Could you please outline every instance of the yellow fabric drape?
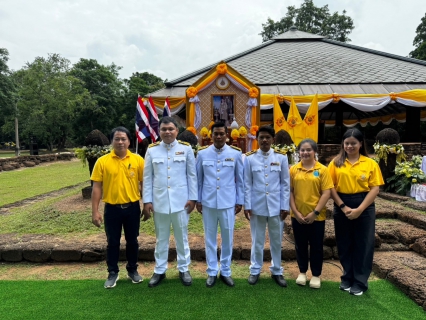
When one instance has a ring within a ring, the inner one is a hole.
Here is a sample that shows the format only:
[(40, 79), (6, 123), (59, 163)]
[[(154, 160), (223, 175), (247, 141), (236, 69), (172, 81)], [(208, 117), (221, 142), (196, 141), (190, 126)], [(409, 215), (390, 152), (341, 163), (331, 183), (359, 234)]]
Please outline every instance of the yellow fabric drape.
[(300, 141), (304, 139), (305, 130), (304, 129), (303, 122), (295, 102), (293, 98), (292, 97), (290, 107), (287, 119), (288, 128), (288, 132), (296, 146), (298, 145)]
[[(317, 94), (318, 98), (318, 102), (326, 101), (332, 99), (338, 100), (340, 98), (379, 98), (389, 96), (392, 98), (399, 98), (416, 101), (417, 102), (426, 102), (426, 89), (415, 89), (397, 93), (379, 94), (340, 94), (336, 93), (330, 94)], [(296, 104), (306, 103), (310, 103), (313, 99), (315, 95), (291, 96), (283, 95), (282, 98), (290, 103), (292, 98), (293, 98)], [(261, 94), (261, 105), (268, 105), (273, 103), (270, 96), (274, 96), (270, 94)]]
[(415, 90), (404, 91), (406, 92), (395, 93), (396, 97), (406, 99), (413, 100), (419, 102), (426, 102), (426, 89), (413, 89)]
[[(184, 103), (185, 103), (185, 97), (169, 97), (170, 109), (173, 109), (178, 107)], [(152, 97), (153, 101), (155, 106), (162, 109), (164, 106), (166, 97)]]
[(318, 115), (318, 98), (316, 94), (306, 114), (305, 115), (303, 124), (305, 129), (305, 138), (310, 138), (316, 142), (318, 142), (318, 126), (319, 122)]
[(195, 115), (195, 105), (194, 103), (190, 103), (190, 107), (189, 114), (188, 124), (187, 127), (194, 127)]

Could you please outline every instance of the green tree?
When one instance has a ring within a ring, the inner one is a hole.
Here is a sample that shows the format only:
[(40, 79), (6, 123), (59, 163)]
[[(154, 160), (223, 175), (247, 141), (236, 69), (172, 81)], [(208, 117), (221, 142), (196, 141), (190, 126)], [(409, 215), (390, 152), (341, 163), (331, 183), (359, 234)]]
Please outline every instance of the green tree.
[(125, 91), (124, 83), (119, 78), (119, 71), (121, 68), (113, 63), (107, 66), (99, 64), (97, 60), (93, 59), (82, 59), (73, 66), (70, 74), (83, 81), (84, 86), (89, 92), (92, 98), (96, 103), (94, 108), (81, 110), (77, 115), (77, 120), (75, 124), (76, 139), (81, 145), (88, 133), (95, 129), (99, 130), (108, 136), (108, 134), (112, 128), (122, 124), (120, 120), (121, 115), (120, 110), (121, 105)]
[(352, 18), (346, 15), (346, 11), (344, 9), (341, 15), (337, 12), (331, 15), (328, 8), (328, 4), (322, 7), (316, 7), (313, 2), (313, 0), (304, 0), (299, 9), (294, 6), (288, 6), (286, 16), (275, 22), (269, 17), (266, 23), (262, 25), (263, 30), (260, 34), (262, 37), (263, 42), (267, 41), (276, 36), (284, 32), (288, 31), (291, 26), (296, 26), (299, 30), (311, 33), (330, 37), (331, 39), (343, 42), (347, 42), (351, 41), (348, 36), (354, 28)]
[(7, 64), (9, 57), (8, 50), (4, 48), (0, 48), (0, 115), (0, 126), (2, 129), (3, 134), (0, 136), (0, 140), (3, 141), (7, 139), (8, 141), (12, 141), (13, 134), (11, 133), (14, 129), (13, 128), (13, 124), (15, 112), (15, 98), (16, 89), (13, 81), (12, 74)]
[(421, 17), (421, 22), (418, 26), (416, 30), (416, 35), (413, 42), (413, 46), (415, 46), (415, 50), (411, 51), (409, 55), (410, 57), (422, 60), (426, 60), (426, 12), (425, 15), (422, 19)]
[(15, 73), (15, 78), (18, 85), (18, 91), (19, 99), (18, 103), (21, 131), (25, 138), (31, 135), (36, 136), (39, 142), (46, 145), (50, 151), (56, 144), (58, 149), (63, 149), (66, 143), (73, 135), (73, 125), (76, 120), (76, 114), (93, 109), (94, 105), (89, 93), (83, 86), (82, 81), (70, 75), (70, 61), (57, 54), (50, 54), (47, 58), (37, 57), (33, 62), (29, 63), (22, 69)]

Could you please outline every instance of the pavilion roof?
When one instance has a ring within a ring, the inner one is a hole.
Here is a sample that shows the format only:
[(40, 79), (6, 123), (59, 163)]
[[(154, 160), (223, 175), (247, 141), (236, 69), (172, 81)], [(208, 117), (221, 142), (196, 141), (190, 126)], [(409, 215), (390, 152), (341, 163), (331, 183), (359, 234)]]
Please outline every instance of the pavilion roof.
[[(260, 87), (262, 93), (271, 93), (289, 95), (305, 95), (317, 93), (361, 94), (368, 93), (381, 93), (398, 92), (413, 89), (426, 89), (426, 61), (400, 56), (328, 39), (322, 36), (311, 34), (294, 28), (260, 45), (230, 57), (223, 60), (254, 83)], [(153, 93), (152, 96), (184, 96), (186, 89), (218, 63), (216, 62), (193, 72), (167, 82), (165, 88)]]

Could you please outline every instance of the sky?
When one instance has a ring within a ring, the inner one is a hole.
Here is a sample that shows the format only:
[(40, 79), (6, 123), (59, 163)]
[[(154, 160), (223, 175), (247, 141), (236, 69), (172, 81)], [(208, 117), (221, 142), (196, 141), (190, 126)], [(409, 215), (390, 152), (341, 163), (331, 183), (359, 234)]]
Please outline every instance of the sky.
[[(9, 68), (13, 70), (19, 69), (39, 56), (46, 57), (50, 53), (57, 53), (75, 63), (81, 58), (94, 59), (105, 66), (114, 63), (121, 67), (120, 78), (129, 78), (133, 72), (149, 72), (164, 79), (172, 80), (260, 44), (262, 27), (269, 17), (276, 21), (285, 15), (289, 5), (301, 6), (302, 0), (200, 0), (196, 1), (186, 0), (108, 0), (0, 0), (0, 47), (9, 50)], [(345, 11), (353, 19), (355, 28), (349, 36), (351, 44), (404, 56), (414, 49), (412, 45), (416, 29), (426, 12), (425, 0), (313, 0), (316, 7), (327, 5), (331, 13)]]

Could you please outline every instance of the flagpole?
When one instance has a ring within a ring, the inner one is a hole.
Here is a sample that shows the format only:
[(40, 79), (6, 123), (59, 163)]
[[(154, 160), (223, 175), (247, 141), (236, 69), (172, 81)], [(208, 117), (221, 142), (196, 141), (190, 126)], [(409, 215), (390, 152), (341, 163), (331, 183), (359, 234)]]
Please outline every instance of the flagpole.
[[(138, 154), (138, 143), (139, 145), (138, 141), (138, 137), (137, 134), (138, 134), (136, 131), (136, 154)], [(140, 96), (138, 92), (138, 98)]]

